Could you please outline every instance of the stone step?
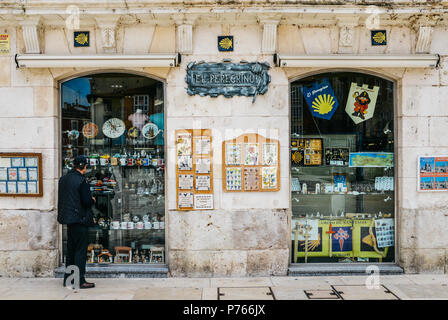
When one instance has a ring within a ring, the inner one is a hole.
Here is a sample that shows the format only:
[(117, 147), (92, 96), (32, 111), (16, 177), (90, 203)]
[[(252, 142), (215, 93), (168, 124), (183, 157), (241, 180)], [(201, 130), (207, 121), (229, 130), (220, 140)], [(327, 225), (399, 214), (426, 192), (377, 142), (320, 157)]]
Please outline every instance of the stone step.
[[(159, 265), (143, 265), (133, 264), (127, 265), (105, 264), (96, 264), (92, 265), (87, 265), (86, 270), (86, 278), (168, 278), (168, 266), (163, 264)], [(55, 278), (63, 278), (65, 267), (61, 266), (55, 270)]]
[(390, 275), (403, 274), (404, 272), (402, 268), (395, 264), (391, 263), (328, 263), (310, 263), (306, 264), (295, 264), (290, 266), (288, 270), (288, 276), (316, 276), (349, 275), (367, 275), (366, 269), (370, 266), (374, 266), (378, 267), (379, 273), (382, 275)]

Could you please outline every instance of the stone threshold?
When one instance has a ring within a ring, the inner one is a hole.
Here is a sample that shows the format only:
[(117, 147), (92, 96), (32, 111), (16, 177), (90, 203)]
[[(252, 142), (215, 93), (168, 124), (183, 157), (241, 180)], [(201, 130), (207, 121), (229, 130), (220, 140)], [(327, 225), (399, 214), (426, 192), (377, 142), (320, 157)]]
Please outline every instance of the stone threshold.
[(289, 276), (316, 276), (361, 275), (367, 275), (366, 269), (370, 266), (374, 266), (378, 267), (379, 273), (382, 275), (392, 275), (403, 274), (404, 270), (399, 266), (393, 263), (361, 263), (319, 263), (297, 264), (293, 264), (289, 266), (288, 273)]
[[(86, 268), (86, 278), (168, 278), (168, 266), (164, 264), (159, 265), (125, 264), (117, 265), (119, 264), (88, 264)], [(55, 270), (55, 278), (63, 278), (65, 267), (61, 266)]]

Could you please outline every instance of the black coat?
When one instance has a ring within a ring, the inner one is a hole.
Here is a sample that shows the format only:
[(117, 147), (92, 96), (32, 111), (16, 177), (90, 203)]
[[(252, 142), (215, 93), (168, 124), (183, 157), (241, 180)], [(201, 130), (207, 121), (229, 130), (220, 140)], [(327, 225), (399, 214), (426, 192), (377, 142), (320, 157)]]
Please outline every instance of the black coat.
[(70, 224), (79, 223), (88, 226), (94, 226), (92, 207), (94, 203), (90, 192), (90, 188), (84, 176), (76, 170), (71, 170), (71, 171), (59, 179), (58, 198), (58, 214), (57, 221), (61, 224)]

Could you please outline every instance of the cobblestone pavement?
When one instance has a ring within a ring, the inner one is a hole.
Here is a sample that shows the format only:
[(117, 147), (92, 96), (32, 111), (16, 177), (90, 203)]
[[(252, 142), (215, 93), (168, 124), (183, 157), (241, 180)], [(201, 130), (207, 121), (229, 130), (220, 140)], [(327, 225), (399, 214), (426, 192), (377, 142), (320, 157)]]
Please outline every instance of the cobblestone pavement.
[(96, 284), (95, 289), (73, 290), (62, 286), (62, 279), (48, 278), (0, 278), (0, 300), (21, 299), (44, 300), (92, 300), (96, 299), (117, 300), (215, 300), (219, 299), (226, 300), (272, 300), (341, 299), (360, 299), (364, 300), (379, 299), (448, 299), (448, 275), (425, 274), (413, 275), (402, 275), (380, 276), (378, 286), (366, 276), (271, 277), (219, 278), (159, 278), (149, 279), (145, 278), (137, 279), (118, 278), (112, 279), (88, 279)]

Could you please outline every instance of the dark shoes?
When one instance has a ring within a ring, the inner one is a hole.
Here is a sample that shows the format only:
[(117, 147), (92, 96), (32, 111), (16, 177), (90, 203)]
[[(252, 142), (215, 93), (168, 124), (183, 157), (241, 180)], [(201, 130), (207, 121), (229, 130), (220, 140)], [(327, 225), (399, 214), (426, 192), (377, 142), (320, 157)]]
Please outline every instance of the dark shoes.
[(93, 288), (95, 287), (95, 284), (93, 283), (85, 282), (80, 285), (80, 289), (84, 289)]

